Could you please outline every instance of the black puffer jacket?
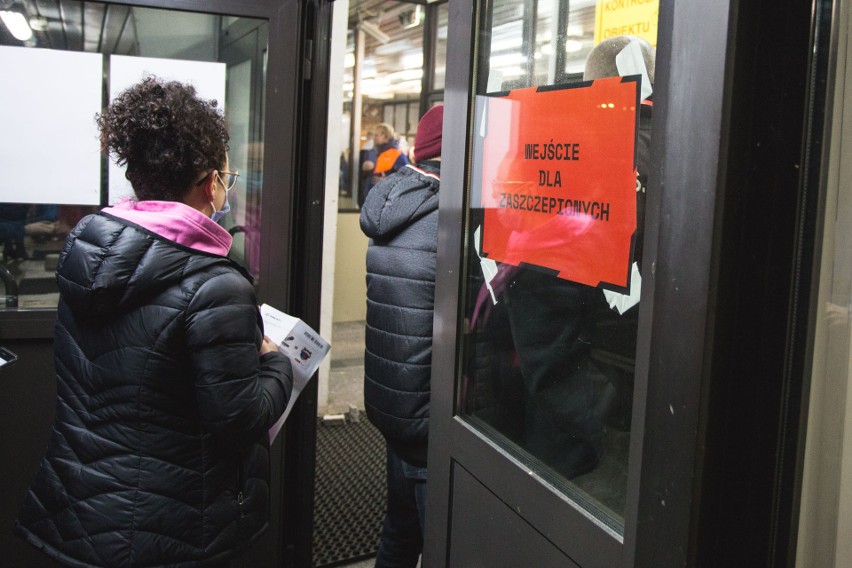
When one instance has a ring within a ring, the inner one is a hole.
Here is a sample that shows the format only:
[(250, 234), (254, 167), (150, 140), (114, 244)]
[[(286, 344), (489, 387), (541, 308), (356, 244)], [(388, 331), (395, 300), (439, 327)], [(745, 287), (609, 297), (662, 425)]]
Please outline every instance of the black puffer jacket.
[(360, 222), (363, 232), (371, 238), (367, 255), (367, 312), (364, 397), (367, 415), (399, 455), (408, 462), (421, 466), (426, 465), (429, 408), (435, 275), (438, 220), (439, 162), (420, 163), (420, 170), (409, 165), (377, 184), (368, 195), (361, 213)]
[(21, 511), (17, 529), (26, 539), (56, 559), (73, 566), (194, 566), (205, 561), (222, 561), (246, 546), (267, 526), (269, 501), (269, 454), (267, 430), (285, 408), (292, 385), (289, 359), (277, 352), (258, 357), (262, 334), (253, 288), (248, 280), (229, 259), (187, 248), (120, 219), (102, 213), (84, 218), (69, 236), (60, 255), (57, 278), (61, 294), (55, 333), (55, 359), (58, 381), (56, 417), (46, 454)]

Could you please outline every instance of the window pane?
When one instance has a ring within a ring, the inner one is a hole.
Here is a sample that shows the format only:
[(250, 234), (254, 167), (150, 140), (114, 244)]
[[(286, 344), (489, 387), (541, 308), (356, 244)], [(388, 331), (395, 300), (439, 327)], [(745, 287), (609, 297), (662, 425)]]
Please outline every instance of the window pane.
[(524, 85), (528, 60), (523, 51), (525, 4), (509, 0), (494, 0), (491, 11), (490, 41), (484, 35), (482, 48), (491, 53), (489, 62), (490, 74), (485, 77), (486, 81), (487, 92), (505, 90), (515, 85)]
[(408, 131), (407, 116), (407, 104), (394, 104), (395, 109), (394, 122), (392, 123), (396, 132), (399, 137), (405, 137)]
[[(265, 21), (194, 13), (68, 0), (60, 8), (53, 3), (18, 3), (28, 22), (38, 22), (29, 38), (19, 39), (0, 24), (0, 57), (6, 71), (21, 63), (20, 81), (4, 85), (0, 108), (0, 124), (6, 125), (6, 135), (16, 116), (28, 116), (27, 131), (35, 133), (63, 132), (47, 138), (64, 142), (66, 147), (55, 151), (45, 148), (45, 137), (32, 137), (20, 132), (7, 137), (19, 157), (6, 164), (8, 179), (14, 179), (19, 168), (24, 178), (39, 186), (31, 191), (18, 182), (0, 189), (0, 237), (3, 246), (0, 261), (0, 289), (6, 301), (0, 303), (0, 309), (56, 307), (58, 296), (53, 272), (65, 236), (83, 216), (97, 211), (124, 196), (133, 197), (122, 170), (108, 164), (107, 158), (100, 154), (94, 115), (101, 110), (102, 100), (113, 95), (117, 85), (129, 86), (142, 78), (143, 71), (167, 80), (192, 81), (202, 98), (217, 98), (230, 126), (230, 168), (241, 173), (229, 197), (232, 212), (220, 222), (236, 236), (230, 254), (254, 273), (259, 271), (260, 185), (262, 181), (262, 131), (264, 68), (263, 51), (266, 35)], [(63, 59), (65, 69), (75, 69), (73, 80), (63, 80), (49, 62)], [(53, 168), (34, 168), (26, 164), (47, 154), (53, 156)], [(60, 172), (64, 181), (37, 180), (38, 171)], [(29, 101), (39, 105), (41, 112), (28, 112), (24, 107)], [(52, 109), (61, 109), (63, 122), (49, 116)], [(21, 85), (27, 97), (15, 99), (16, 85)], [(72, 157), (74, 167), (61, 165), (61, 157)], [(222, 32), (239, 28), (241, 40)], [(121, 74), (131, 68), (138, 68), (133, 77)], [(94, 74), (88, 71), (92, 60), (98, 67)], [(212, 92), (204, 83), (215, 82)]]
[(434, 90), (442, 90), (445, 88), (446, 74), (446, 59), (448, 16), (448, 2), (437, 6), (438, 19), (437, 28), (436, 39), (435, 66), (433, 80), (433, 86)]
[[(459, 411), (464, 417), (614, 530), (623, 530), (639, 304), (652, 101), (654, 42), (607, 33), (622, 28), (616, 3), (540, 1), (534, 14), (525, 12), (526, 3), (496, 0), (483, 16), (476, 84), (475, 125), (470, 144), (473, 168), (469, 189), (468, 241)], [(645, 3), (646, 11), (631, 11), (628, 17), (657, 21), (657, 7)], [(601, 49), (591, 48), (606, 39)]]
[(407, 123), (407, 127), (406, 131), (411, 138), (411, 142), (413, 143), (413, 137), (416, 133), (417, 125), (419, 121), (419, 102), (413, 102), (408, 104)]

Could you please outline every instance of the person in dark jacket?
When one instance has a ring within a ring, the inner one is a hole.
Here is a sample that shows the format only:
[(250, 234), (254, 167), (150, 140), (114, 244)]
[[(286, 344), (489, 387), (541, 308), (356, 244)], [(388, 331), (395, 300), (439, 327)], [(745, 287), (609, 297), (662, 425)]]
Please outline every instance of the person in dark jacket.
[(59, 258), (56, 277), (60, 293), (54, 343), (57, 378), (56, 415), (47, 451), (22, 507), (16, 529), (28, 541), (61, 563), (72, 566), (194, 566), (222, 564), (248, 546), (268, 524), (270, 491), (268, 430), (283, 412), (292, 388), (290, 362), (264, 335), (253, 288), (247, 273), (226, 257), (232, 238), (215, 220), (229, 207), (227, 194), (238, 174), (228, 171), (227, 129), (215, 101), (201, 101), (191, 86), (149, 78), (122, 93), (98, 118), (102, 144), (124, 166), (139, 201), (125, 201), (82, 219), (67, 238)]
[(369, 173), (364, 183), (363, 192), (360, 200), (361, 206), (370, 191), (380, 180), (395, 173), (409, 163), (408, 159), (403, 151), (399, 147), (399, 142), (396, 138), (394, 129), (390, 124), (380, 123), (376, 128), (373, 135), (373, 148), (367, 151), (362, 167), (363, 171)]
[(360, 226), (370, 240), (367, 255), (367, 311), (364, 394), (366, 414), (386, 439), (388, 504), (376, 562), (377, 567), (415, 567), (422, 550), (425, 504), (434, 294), (438, 221), (438, 203), (443, 106), (435, 106), (425, 114), (418, 125), (414, 154), (417, 166), (407, 165), (398, 172), (380, 181), (370, 192), (361, 211)]

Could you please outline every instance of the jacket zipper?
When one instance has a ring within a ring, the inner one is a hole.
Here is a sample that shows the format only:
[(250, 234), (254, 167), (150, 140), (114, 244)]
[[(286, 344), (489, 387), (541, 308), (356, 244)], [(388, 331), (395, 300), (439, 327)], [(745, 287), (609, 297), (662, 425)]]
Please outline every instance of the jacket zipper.
[(237, 497), (237, 501), (240, 517), (241, 518), (245, 517), (244, 505), (245, 501), (243, 490), (243, 477), (241, 464), (238, 464), (238, 478)]

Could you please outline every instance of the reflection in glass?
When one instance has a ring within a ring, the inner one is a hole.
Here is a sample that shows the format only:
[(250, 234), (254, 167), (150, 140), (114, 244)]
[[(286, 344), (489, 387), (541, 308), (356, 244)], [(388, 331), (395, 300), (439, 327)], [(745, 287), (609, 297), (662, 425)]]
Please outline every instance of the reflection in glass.
[(444, 3), (437, 6), (437, 32), (435, 42), (435, 64), (433, 80), (433, 89), (438, 90), (445, 89), (446, 73), (447, 33), (448, 25), (449, 3)]
[[(653, 84), (653, 46), (643, 39), (605, 36), (618, 25), (596, 29), (596, 2), (543, 1), (531, 4), (495, 0), (483, 15), (480, 38), (475, 127), (471, 141), (473, 169), (468, 198), (466, 277), (459, 411), (467, 420), (563, 491), (570, 498), (616, 531), (623, 531), (633, 395), (633, 383), (639, 306), (626, 298), (640, 283), (651, 120), (652, 96), (641, 92), (635, 77), (628, 103), (596, 102), (580, 109), (557, 107), (533, 115), (518, 101), (542, 99), (555, 90), (518, 92), (527, 87), (567, 85), (620, 75), (643, 75)], [(571, 251), (593, 251), (590, 256), (572, 260), (583, 266), (597, 262), (588, 226), (596, 222), (594, 204), (585, 215), (581, 209), (590, 195), (570, 193), (590, 186), (600, 202), (618, 194), (629, 209), (626, 250), (619, 269), (631, 282), (615, 294), (565, 271), (541, 264), (541, 259), (573, 258)], [(602, 122), (604, 114), (623, 113), (627, 127), (578, 149), (580, 159), (591, 160), (586, 150), (606, 155), (606, 148), (623, 148), (618, 190), (609, 189), (610, 176), (553, 159), (540, 159), (532, 142), (576, 143)], [(530, 196), (548, 205), (516, 214), (522, 203), (505, 204), (507, 194)], [(489, 144), (480, 138), (502, 120), (508, 133)], [(506, 238), (502, 249), (493, 247), (496, 223)], [(650, 4), (640, 15), (656, 22), (657, 8)], [(638, 55), (629, 63), (622, 63), (627, 54)], [(488, 113), (501, 108), (500, 120)], [(536, 6), (535, 14), (523, 12), (528, 6)]]
[[(221, 222), (235, 237), (230, 255), (256, 275), (259, 269), (260, 195), (263, 169), (262, 130), (266, 29), (265, 21), (197, 13), (68, 0), (61, 3), (15, 3), (16, 8), (33, 27), (31, 36), (25, 40), (18, 39), (0, 22), (0, 46), (31, 53), (48, 52), (126, 56), (125, 61), (143, 57), (178, 62), (216, 62), (226, 64), (226, 93), (221, 103), (230, 127), (230, 168), (242, 173), (229, 197), (232, 210)], [(65, 236), (81, 218), (109, 204), (109, 170), (105, 156), (93, 163), (78, 161), (75, 168), (60, 168), (65, 180), (98, 180), (86, 183), (87, 198), (74, 198), (74, 185), (68, 181), (57, 185), (48, 199), (39, 199), (40, 203), (20, 203), (21, 196), (34, 195), (17, 186), (0, 189), (0, 309), (56, 307), (58, 298), (53, 271)], [(86, 141), (92, 140), (95, 155), (98, 151), (94, 116), (112, 79), (109, 65), (104, 66), (105, 81), (100, 72), (91, 80), (97, 103), (95, 111), (87, 111), (82, 118), (95, 135), (83, 134)], [(44, 90), (56, 97), (55, 103), (47, 106), (68, 110), (67, 89)], [(42, 156), (45, 148), (22, 137), (14, 142), (26, 145), (27, 155)], [(56, 131), (52, 124), (31, 124), (33, 132), (50, 133)], [(0, 123), (4, 123), (3, 112), (16, 113), (21, 109), (0, 108)], [(68, 131), (51, 135), (55, 139), (71, 139)], [(32, 89), (33, 78), (19, 83)], [(41, 113), (31, 113), (31, 120), (37, 120)]]
[(0, 269), (3, 274), (3, 286), (5, 301), (0, 304), (0, 308), (30, 308), (55, 306), (58, 301), (58, 292), (56, 288), (53, 272), (64, 237), (77, 221), (85, 215), (96, 211), (98, 207), (77, 205), (0, 203), (0, 240), (3, 248)]

